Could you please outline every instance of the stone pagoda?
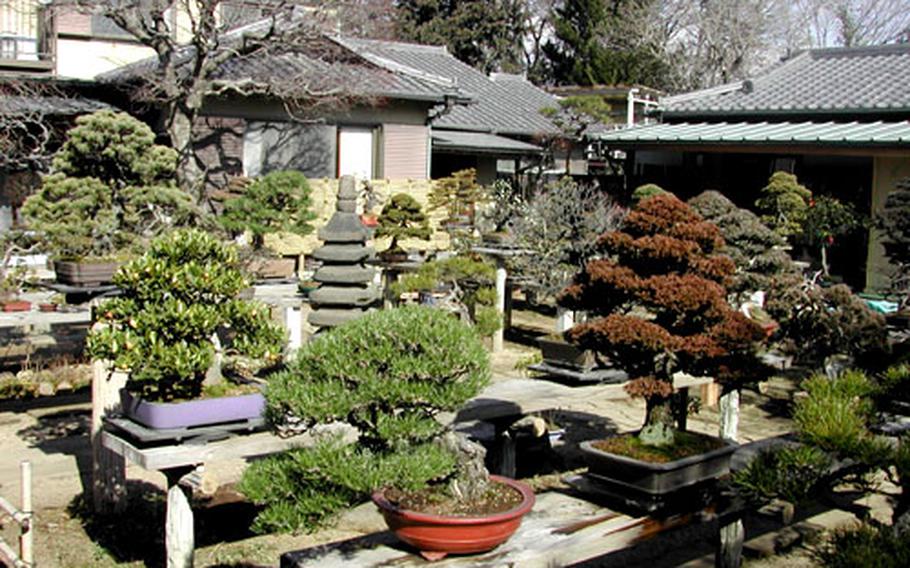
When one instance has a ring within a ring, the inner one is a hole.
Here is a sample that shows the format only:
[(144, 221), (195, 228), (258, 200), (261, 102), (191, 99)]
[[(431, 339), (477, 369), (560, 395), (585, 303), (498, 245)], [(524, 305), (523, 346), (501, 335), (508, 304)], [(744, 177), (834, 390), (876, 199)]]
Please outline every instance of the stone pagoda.
[(309, 294), (312, 309), (307, 321), (312, 325), (321, 328), (333, 327), (362, 315), (381, 297), (374, 283), (375, 269), (366, 265), (366, 261), (374, 254), (374, 249), (365, 245), (371, 235), (369, 229), (363, 225), (356, 211), (357, 194), (355, 179), (351, 176), (343, 176), (340, 181), (336, 211), (325, 226), (319, 232), (317, 237), (325, 243), (313, 252), (313, 257), (324, 264), (315, 272), (314, 280), (320, 283), (319, 288)]

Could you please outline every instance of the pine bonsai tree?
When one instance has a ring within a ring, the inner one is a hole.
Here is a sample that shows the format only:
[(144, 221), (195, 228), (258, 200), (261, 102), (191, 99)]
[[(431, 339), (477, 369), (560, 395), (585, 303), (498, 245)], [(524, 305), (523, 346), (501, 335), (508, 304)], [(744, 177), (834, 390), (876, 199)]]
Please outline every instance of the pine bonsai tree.
[(910, 301), (910, 254), (910, 178), (905, 178), (896, 184), (895, 188), (886, 198), (884, 206), (876, 221), (876, 225), (884, 237), (882, 244), (885, 250), (885, 254), (889, 261), (895, 266), (895, 270), (891, 277), (890, 289), (900, 295), (901, 307), (906, 307)]
[(152, 238), (173, 227), (191, 223), (198, 216), (191, 198), (177, 187), (175, 179), (177, 155), (172, 149), (154, 144), (154, 134), (148, 126), (123, 112), (100, 111), (80, 117), (52, 161), (52, 173), (43, 178), (40, 190), (23, 205), (23, 215), (28, 225), (39, 232), (56, 256), (73, 258), (110, 256), (123, 249), (140, 248)]
[(450, 176), (436, 181), (430, 193), (429, 204), (431, 210), (445, 208), (448, 215), (445, 224), (455, 227), (473, 227), (475, 215), (475, 206), (486, 200), (486, 191), (476, 182), (476, 169), (466, 169), (454, 173)]
[(784, 238), (789, 238), (802, 233), (802, 225), (806, 218), (809, 201), (812, 195), (808, 189), (799, 183), (795, 175), (781, 171), (777, 171), (771, 176), (768, 183), (761, 191), (761, 196), (756, 202), (756, 206), (763, 212), (762, 221)]
[(145, 255), (123, 266), (114, 277), (114, 282), (123, 291), (121, 295), (107, 301), (96, 309), (97, 321), (105, 325), (93, 328), (87, 343), (87, 353), (93, 358), (111, 360), (116, 368), (129, 370), (128, 390), (148, 400), (164, 401), (198, 397), (215, 352), (211, 337), (219, 331), (230, 329), (232, 333), (226, 351), (274, 362), (280, 358), (284, 342), (284, 331), (272, 322), (266, 306), (238, 299), (237, 294), (248, 285), (239, 268), (235, 249), (198, 230), (181, 230), (153, 241)]
[(275, 171), (254, 180), (246, 186), (241, 196), (226, 201), (223, 213), (218, 219), (225, 229), (236, 235), (248, 230), (252, 235), (252, 246), (257, 252), (263, 249), (265, 235), (280, 232), (289, 232), (304, 236), (314, 229), (310, 223), (315, 217), (311, 210), (310, 188), (308, 180), (300, 171)]
[(676, 370), (698, 375), (710, 375), (722, 382), (741, 381), (754, 366), (755, 345), (764, 335), (762, 328), (728, 305), (726, 286), (735, 268), (730, 258), (717, 252), (724, 243), (716, 226), (705, 221), (688, 206), (669, 193), (642, 200), (626, 218), (621, 229), (605, 233), (598, 241), (602, 258), (589, 262), (560, 296), (559, 302), (567, 308), (589, 312), (591, 319), (570, 329), (566, 334), (567, 340), (604, 355), (626, 371), (632, 379), (627, 387), (629, 394), (646, 398), (646, 421), (639, 438), (646, 445), (666, 445), (673, 442), (673, 417), (669, 402), (673, 392), (672, 375)]
[(352, 445), (335, 438), (323, 439), (315, 447), (298, 449), (254, 463), (245, 473), (240, 488), (251, 500), (265, 506), (253, 525), (256, 530), (293, 530), (315, 528), (342, 509), (367, 499), (373, 490), (388, 486), (409, 489), (447, 480), (454, 495), (484, 491), (484, 471), (477, 477), (466, 477), (450, 445), (439, 441), (448, 430), (435, 417), (439, 412), (456, 410), (485, 386), (490, 378), (489, 357), (475, 332), (442, 310), (414, 306), (374, 312), (332, 329), (303, 347), (287, 370), (274, 375), (267, 391), (267, 420), (280, 432), (300, 432), (316, 425), (342, 421), (356, 428), (359, 437)]
[(403, 252), (400, 246), (399, 239), (412, 238), (428, 240), (432, 234), (427, 217), (420, 205), (410, 194), (399, 193), (392, 196), (390, 200), (383, 208), (378, 221), (378, 226), (375, 232), (375, 237), (392, 237), (388, 252), (393, 253)]

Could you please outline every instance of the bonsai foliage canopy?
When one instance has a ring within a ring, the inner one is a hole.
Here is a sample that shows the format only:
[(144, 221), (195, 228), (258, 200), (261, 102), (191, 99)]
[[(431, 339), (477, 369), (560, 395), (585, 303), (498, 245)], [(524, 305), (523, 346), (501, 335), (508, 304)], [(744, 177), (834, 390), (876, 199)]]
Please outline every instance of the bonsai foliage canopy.
[(241, 196), (227, 201), (219, 221), (225, 229), (234, 234), (239, 234), (249, 230), (252, 235), (254, 248), (259, 249), (263, 248), (265, 235), (278, 232), (289, 232), (304, 236), (314, 229), (310, 223), (315, 217), (312, 211), (311, 190), (307, 179), (303, 173), (295, 171), (275, 171), (254, 180), (248, 185)]
[(408, 194), (399, 193), (392, 196), (389, 202), (383, 208), (378, 220), (378, 226), (375, 233), (375, 237), (392, 237), (388, 251), (397, 252), (401, 251), (399, 239), (412, 238), (427, 240), (431, 237), (432, 233), (426, 214), (422, 210), (420, 205), (415, 198)]
[(799, 183), (795, 175), (781, 171), (776, 171), (769, 179), (768, 183), (761, 191), (761, 196), (756, 202), (756, 206), (763, 212), (762, 221), (782, 236), (788, 238), (802, 233), (803, 225), (808, 213), (809, 201), (812, 196), (811, 191)]
[(884, 206), (875, 221), (884, 238), (882, 242), (887, 259), (895, 266), (895, 270), (891, 277), (890, 288), (899, 294), (902, 307), (906, 307), (910, 301), (910, 239), (910, 178), (904, 178), (897, 183), (894, 190), (890, 192), (886, 198)]
[(189, 196), (178, 188), (174, 178), (177, 160), (176, 152), (166, 147), (154, 144), (154, 134), (148, 126), (127, 114), (104, 110), (77, 119), (76, 126), (67, 133), (67, 139), (53, 158), (50, 175), (44, 176), (40, 190), (25, 202), (23, 212), (27, 224), (42, 235), (52, 252), (59, 257), (74, 258), (111, 256), (124, 249), (140, 247), (151, 238), (175, 226), (188, 224), (196, 218), (196, 210)]
[(735, 269), (732, 260), (720, 252), (723, 242), (717, 226), (705, 221), (688, 206), (671, 194), (661, 194), (642, 200), (626, 217), (621, 229), (607, 232), (597, 242), (602, 258), (590, 261), (558, 298), (559, 302), (570, 309), (588, 311), (593, 318), (570, 329), (566, 334), (569, 341), (601, 353), (627, 371), (632, 380), (627, 387), (631, 395), (644, 397), (647, 402), (646, 424), (641, 435), (643, 443), (663, 444), (672, 442), (673, 417), (669, 407), (673, 373), (681, 371), (696, 375), (712, 375), (719, 381), (734, 384), (748, 376), (748, 370), (756, 368), (754, 354), (756, 345), (764, 336), (762, 328), (728, 305), (726, 287)]
[(272, 362), (280, 358), (284, 343), (284, 330), (271, 321), (267, 306), (238, 299), (237, 294), (248, 285), (239, 268), (235, 249), (198, 230), (181, 230), (153, 241), (146, 254), (124, 265), (114, 277), (114, 283), (123, 291), (120, 296), (107, 301), (96, 309), (97, 325), (88, 337), (87, 352), (92, 358), (112, 360), (114, 367), (130, 371), (126, 389), (148, 400), (165, 401), (198, 397), (215, 352), (212, 336), (221, 331), (230, 331), (225, 348), (228, 353), (235, 353)]
[(249, 498), (265, 507), (255, 524), (258, 529), (296, 530), (302, 527), (314, 528), (338, 510), (366, 500), (372, 491), (381, 487), (415, 488), (445, 478), (455, 470), (455, 457), (435, 440), (447, 429), (435, 418), (440, 411), (453, 411), (478, 394), (490, 379), (489, 357), (475, 332), (443, 310), (414, 306), (374, 312), (330, 330), (303, 347), (285, 371), (275, 374), (266, 393), (266, 419), (280, 432), (304, 431), (315, 425), (343, 421), (354, 427), (359, 435), (355, 443), (346, 445), (335, 439), (324, 440), (314, 447), (298, 449), (252, 464), (240, 487)]

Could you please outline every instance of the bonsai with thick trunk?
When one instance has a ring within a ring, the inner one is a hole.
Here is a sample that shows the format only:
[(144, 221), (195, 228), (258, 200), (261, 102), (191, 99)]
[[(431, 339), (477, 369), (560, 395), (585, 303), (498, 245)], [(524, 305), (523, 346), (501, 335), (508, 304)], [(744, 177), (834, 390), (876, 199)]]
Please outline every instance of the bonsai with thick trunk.
[(407, 307), (374, 312), (328, 331), (303, 347), (287, 369), (271, 378), (267, 392), (266, 418), (276, 431), (286, 434), (306, 431), (316, 425), (345, 422), (357, 432), (356, 442), (348, 443), (335, 437), (323, 438), (312, 448), (301, 448), (254, 463), (245, 474), (240, 489), (253, 501), (264, 506), (253, 527), (261, 530), (295, 530), (318, 527), (338, 511), (368, 499), (373, 490), (391, 486), (404, 490), (421, 488), (429, 483), (448, 486), (451, 497), (465, 499), (485, 490), (487, 477), (482, 454), (465, 440), (456, 439), (436, 417), (442, 411), (455, 411), (490, 381), (489, 357), (476, 333), (443, 310), (424, 307)]
[(673, 392), (672, 375), (678, 371), (699, 375), (710, 375), (723, 382), (742, 380), (754, 363), (754, 346), (764, 335), (762, 328), (728, 305), (726, 286), (734, 271), (734, 263), (720, 251), (724, 243), (717, 226), (705, 221), (688, 206), (669, 193), (642, 200), (625, 219), (621, 229), (605, 233), (598, 240), (600, 258), (589, 262), (559, 297), (560, 304), (571, 309), (588, 311), (591, 319), (568, 330), (566, 336), (570, 341), (603, 354), (627, 372), (632, 380), (626, 388), (631, 395), (644, 397), (647, 403), (645, 425), (640, 434), (642, 442), (651, 445), (672, 444), (674, 421), (670, 403)]

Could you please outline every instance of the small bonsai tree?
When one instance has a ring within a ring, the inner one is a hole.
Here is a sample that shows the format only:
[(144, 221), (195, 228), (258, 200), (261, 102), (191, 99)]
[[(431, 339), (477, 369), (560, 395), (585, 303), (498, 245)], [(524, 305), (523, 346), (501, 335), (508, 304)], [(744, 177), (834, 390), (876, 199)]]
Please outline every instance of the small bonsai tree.
[(448, 429), (435, 418), (440, 411), (455, 411), (490, 381), (489, 357), (474, 331), (442, 310), (413, 306), (375, 312), (331, 330), (303, 347), (287, 370), (275, 375), (266, 393), (268, 422), (280, 432), (303, 431), (315, 425), (342, 421), (354, 427), (359, 435), (356, 442), (345, 445), (337, 438), (323, 439), (315, 447), (298, 449), (254, 463), (245, 474), (239, 488), (254, 502), (265, 506), (253, 525), (258, 530), (284, 530), (313, 529), (340, 510), (367, 499), (372, 491), (387, 486), (409, 489), (446, 481), (452, 495), (462, 497), (484, 491), (485, 471), (470, 479), (449, 445), (439, 442)]
[(515, 246), (531, 253), (509, 258), (509, 267), (512, 274), (532, 280), (544, 297), (552, 297), (564, 288), (574, 274), (583, 268), (584, 264), (595, 253), (597, 237), (607, 231), (618, 228), (625, 214), (625, 209), (615, 204), (607, 194), (591, 186), (578, 183), (567, 177), (545, 185), (511, 222)]
[(761, 191), (761, 197), (756, 201), (756, 205), (763, 214), (761, 220), (784, 238), (789, 238), (800, 234), (803, 229), (803, 224), (806, 218), (809, 201), (812, 195), (808, 189), (799, 183), (795, 175), (781, 171), (777, 171), (771, 176), (768, 183)]
[(410, 194), (399, 193), (392, 196), (388, 203), (384, 206), (378, 221), (378, 226), (375, 232), (375, 237), (392, 237), (388, 252), (393, 253), (403, 252), (400, 246), (399, 239), (412, 238), (428, 240), (432, 234), (427, 218), (420, 205)]
[(631, 379), (627, 389), (631, 395), (644, 397), (646, 401), (646, 421), (639, 437), (643, 444), (656, 446), (672, 444), (674, 421), (670, 400), (673, 390), (672, 376), (677, 371), (713, 376), (728, 388), (734, 388), (758, 367), (754, 347), (765, 336), (761, 327), (727, 305), (725, 285), (735, 268), (730, 258), (717, 253), (723, 242), (717, 226), (705, 221), (688, 206), (669, 193), (642, 200), (626, 217), (621, 230), (608, 231), (597, 241), (602, 258), (590, 261), (558, 298), (560, 303), (570, 309), (585, 310), (595, 317), (565, 332), (569, 341), (602, 354), (627, 371)]
[(39, 191), (25, 202), (22, 213), (27, 224), (41, 234), (54, 255), (68, 258), (109, 257), (124, 249), (140, 249), (153, 237), (175, 226), (190, 224), (198, 215), (190, 197), (177, 187), (175, 177), (177, 154), (173, 149), (154, 144), (154, 134), (148, 126), (126, 114), (109, 111), (99, 111), (90, 115), (79, 117), (52, 161), (52, 173), (44, 177)]
[(88, 338), (87, 353), (93, 358), (111, 360), (116, 368), (129, 370), (128, 390), (150, 400), (165, 401), (198, 397), (215, 354), (214, 334), (226, 331), (226, 351), (273, 362), (281, 358), (285, 332), (270, 320), (267, 306), (238, 299), (236, 294), (248, 285), (239, 268), (235, 249), (198, 230), (181, 230), (153, 241), (146, 254), (123, 266), (113, 278), (123, 295), (107, 301), (96, 309), (96, 322), (104, 325), (94, 327)]
[(890, 290), (899, 295), (901, 307), (905, 309), (910, 301), (910, 178), (904, 178), (896, 184), (895, 189), (887, 195), (882, 211), (875, 220), (876, 227), (880, 230), (884, 238), (882, 244), (885, 250), (885, 255), (894, 267), (894, 272), (891, 276), (890, 285)]
[(310, 223), (315, 217), (311, 210), (310, 188), (307, 178), (299, 171), (275, 171), (254, 180), (248, 184), (240, 196), (225, 202), (223, 214), (219, 217), (219, 221), (224, 228), (235, 235), (248, 231), (252, 234), (252, 246), (257, 251), (263, 251), (265, 235), (280, 232), (289, 232), (304, 236), (314, 229)]
[(454, 231), (473, 231), (475, 219), (476, 205), (485, 201), (487, 197), (485, 189), (476, 182), (476, 170), (468, 169), (454, 172), (451, 176), (436, 180), (431, 190), (429, 198), (429, 210), (445, 208), (448, 216), (444, 223)]
[(495, 268), (489, 263), (475, 257), (461, 255), (442, 260), (436, 260), (423, 264), (416, 273), (406, 275), (393, 285), (392, 290), (397, 297), (406, 292), (432, 292), (444, 286), (449, 292), (448, 297), (440, 302), (441, 307), (446, 307), (459, 314), (461, 320), (475, 325), (478, 334), (484, 337), (490, 336), (502, 326), (502, 318), (495, 307)]
[(807, 245), (820, 251), (822, 274), (826, 277), (830, 276), (829, 263), (829, 250), (835, 243), (836, 239), (854, 232), (863, 225), (862, 219), (852, 204), (843, 202), (838, 199), (828, 196), (819, 196), (810, 200), (800, 240), (804, 241)]
[(668, 193), (668, 192), (658, 185), (652, 183), (640, 185), (632, 191), (631, 200), (633, 205), (638, 203), (641, 201), (657, 195)]

